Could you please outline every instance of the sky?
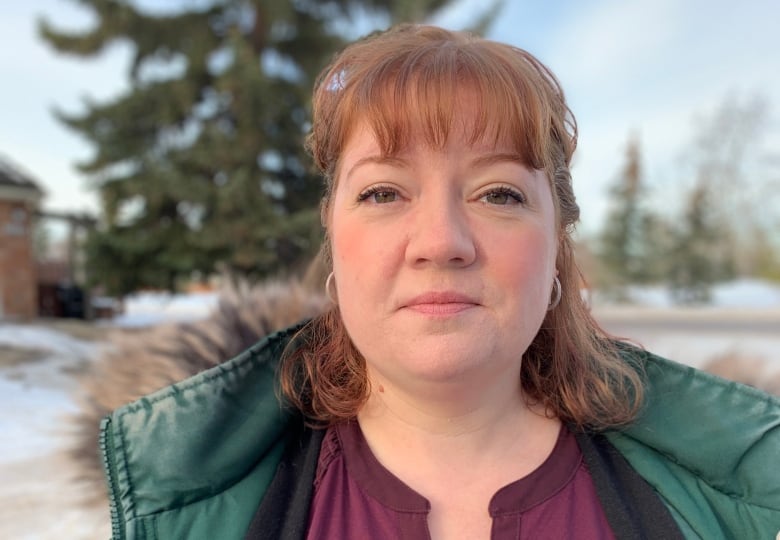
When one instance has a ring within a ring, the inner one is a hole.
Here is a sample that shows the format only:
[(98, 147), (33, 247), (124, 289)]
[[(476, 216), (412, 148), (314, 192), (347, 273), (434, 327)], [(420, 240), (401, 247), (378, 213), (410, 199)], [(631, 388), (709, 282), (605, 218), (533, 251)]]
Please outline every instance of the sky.
[[(486, 37), (525, 48), (549, 66), (560, 80), (579, 125), (579, 144), (572, 171), (576, 193), (582, 209), (582, 229), (587, 235), (598, 230), (606, 213), (608, 186), (618, 173), (629, 137), (639, 140), (645, 177), (661, 200), (677, 178), (681, 156), (690, 147), (703, 118), (711, 117), (728, 98), (743, 102), (759, 97), (767, 102), (765, 138), (760, 143), (769, 150), (780, 148), (780, 44), (776, 36), (780, 2), (761, 0), (738, 2), (719, 0), (565, 0), (535, 1), (505, 0), (504, 7)], [(32, 0), (6, 3), (0, 22), (0, 58), (2, 118), (0, 125), (0, 156), (36, 179), (47, 193), (42, 207), (49, 210), (98, 213), (98, 201), (86, 178), (77, 171), (74, 164), (91, 156), (91, 147), (54, 118), (53, 109), (77, 113), (86, 100), (103, 101), (124, 90), (129, 46), (116, 44), (89, 62), (57, 54), (37, 37), (36, 21), (41, 15), (61, 29), (84, 29), (93, 21), (90, 13), (72, 0)], [(481, 0), (460, 0), (433, 20), (454, 30), (468, 26), (485, 3)], [(178, 0), (142, 0), (146, 5), (170, 5)]]

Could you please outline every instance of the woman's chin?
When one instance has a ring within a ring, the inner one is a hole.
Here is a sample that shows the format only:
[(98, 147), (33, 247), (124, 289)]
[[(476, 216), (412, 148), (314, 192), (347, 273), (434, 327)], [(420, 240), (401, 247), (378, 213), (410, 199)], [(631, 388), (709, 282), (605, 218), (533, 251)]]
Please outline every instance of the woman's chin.
[(396, 348), (394, 353), (383, 361), (373, 363), (367, 359), (369, 365), (378, 373), (413, 386), (424, 384), (457, 386), (462, 384), (473, 385), (483, 380), (491, 380), (491, 375), (513, 369), (512, 363), (521, 361), (521, 354), (516, 354), (516, 360), (509, 360), (506, 355), (498, 355), (493, 351), (481, 346), (482, 342), (472, 339), (454, 339), (450, 336), (429, 336), (416, 342), (413, 350), (403, 347)]

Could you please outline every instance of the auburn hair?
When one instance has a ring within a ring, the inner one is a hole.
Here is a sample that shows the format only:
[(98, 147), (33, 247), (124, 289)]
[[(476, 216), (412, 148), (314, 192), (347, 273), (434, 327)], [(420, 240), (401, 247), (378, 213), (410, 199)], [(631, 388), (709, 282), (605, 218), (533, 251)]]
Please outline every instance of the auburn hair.
[[(562, 293), (559, 305), (548, 312), (537, 335), (522, 356), (521, 385), (526, 399), (544, 406), (548, 413), (576, 426), (601, 429), (631, 422), (641, 405), (643, 392), (640, 371), (623, 359), (616, 344), (600, 329), (580, 295), (582, 276), (574, 258), (572, 233), (579, 216), (569, 169), (577, 140), (576, 122), (567, 105), (560, 84), (549, 69), (525, 50), (468, 34), (422, 25), (401, 25), (358, 41), (344, 49), (320, 75), (314, 89), (312, 126), (306, 144), (326, 182), (322, 205), (323, 223), (327, 223), (332, 192), (337, 188), (339, 158), (356, 123), (365, 122), (372, 128), (383, 153), (390, 156), (404, 149), (413, 136), (422, 136), (433, 148), (443, 148), (451, 131), (461, 126), (463, 97), (469, 97), (470, 142), (491, 140), (511, 147), (529, 168), (544, 170), (552, 188), (559, 238), (556, 265)], [(350, 339), (336, 306), (304, 327), (284, 354), (280, 366), (281, 391), (288, 402), (300, 410), (311, 424), (327, 425), (355, 416), (368, 397), (370, 390), (365, 361)], [(330, 243), (326, 234), (322, 253), (326, 264), (331, 265)]]

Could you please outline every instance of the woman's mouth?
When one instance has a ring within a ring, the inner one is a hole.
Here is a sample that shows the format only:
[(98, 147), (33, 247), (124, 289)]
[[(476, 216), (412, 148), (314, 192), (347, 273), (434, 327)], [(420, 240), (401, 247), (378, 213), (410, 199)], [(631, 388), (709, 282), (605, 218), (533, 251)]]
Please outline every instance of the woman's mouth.
[(478, 306), (479, 304), (476, 299), (458, 292), (450, 291), (444, 291), (442, 292), (427, 292), (416, 296), (404, 302), (401, 307), (418, 313), (437, 316), (456, 314)]

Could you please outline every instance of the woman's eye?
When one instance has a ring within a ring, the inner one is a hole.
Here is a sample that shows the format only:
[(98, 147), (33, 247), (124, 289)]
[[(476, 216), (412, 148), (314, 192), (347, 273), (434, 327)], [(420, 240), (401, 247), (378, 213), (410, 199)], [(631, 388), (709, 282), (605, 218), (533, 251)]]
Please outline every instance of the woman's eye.
[(503, 187), (491, 189), (491, 190), (481, 196), (480, 200), (493, 205), (508, 205), (521, 204), (525, 203), (525, 198), (522, 193), (510, 188)]
[(366, 201), (377, 204), (384, 204), (394, 202), (398, 199), (398, 194), (395, 190), (383, 187), (378, 187), (374, 188), (370, 188), (361, 193), (358, 198), (359, 203)]

